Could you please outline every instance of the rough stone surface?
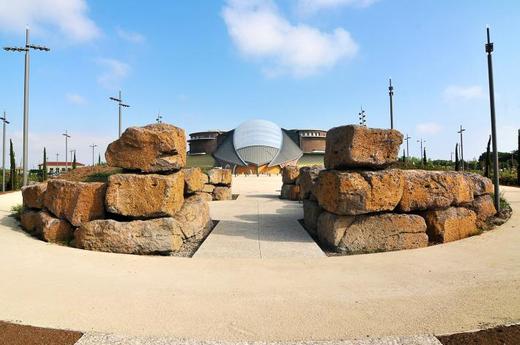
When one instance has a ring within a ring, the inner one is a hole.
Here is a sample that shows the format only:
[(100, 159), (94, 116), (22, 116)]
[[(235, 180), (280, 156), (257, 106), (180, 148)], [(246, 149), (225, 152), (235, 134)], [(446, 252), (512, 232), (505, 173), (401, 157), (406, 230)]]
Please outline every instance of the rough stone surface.
[(313, 201), (308, 199), (304, 199), (303, 202), (304, 219), (304, 223), (308, 231), (312, 234), (317, 234), (317, 229), (318, 219), (323, 210), (316, 201)]
[(481, 195), (490, 194), (494, 192), (494, 188), (493, 183), (490, 179), (478, 174), (474, 173), (464, 173), (464, 177), (465, 177), (473, 192), (475, 197)]
[(205, 230), (210, 229), (212, 225), (212, 221), (210, 217), (210, 212), (208, 202), (201, 196), (195, 195), (186, 199), (181, 209), (173, 218), (179, 223), (184, 238), (190, 238), (194, 237), (197, 239), (202, 239)]
[(20, 222), (23, 229), (27, 232), (38, 236), (41, 229), (40, 223), (41, 225), (40, 211), (33, 210), (29, 209), (24, 209), (21, 214)]
[(464, 206), (470, 209), (476, 213), (477, 219), (477, 227), (481, 228), (485, 227), (487, 220), (492, 217), (497, 213), (494, 205), (494, 201), (491, 195), (484, 194), (476, 197), (472, 202)]
[(300, 200), (300, 187), (299, 185), (291, 184), (283, 184), (281, 190), (281, 194), (280, 198), (283, 199), (291, 200), (296, 201)]
[(315, 199), (315, 193), (314, 189), (316, 181), (319, 175), (319, 173), (322, 169), (319, 167), (301, 167), (297, 183), (300, 187), (300, 197), (302, 200), (307, 199)]
[(184, 192), (187, 194), (192, 194), (196, 192), (200, 192), (204, 188), (204, 184), (208, 183), (208, 176), (202, 172), (201, 168), (195, 167), (196, 168), (183, 169), (184, 177), (184, 184), (185, 182)]
[(443, 210), (439, 210), (427, 211), (423, 213), (427, 226), (427, 232), (431, 241), (444, 243), (462, 239), (474, 235), (478, 233), (476, 222), (477, 217), (474, 211), (461, 207), (451, 207)]
[(105, 214), (104, 202), (105, 198), (106, 187), (106, 183), (92, 183), (76, 182), (57, 179), (51, 179), (48, 182), (44, 200), (45, 207), (53, 214), (59, 218), (66, 219), (74, 226), (80, 226), (82, 223), (97, 219), (104, 218)]
[(48, 242), (55, 243), (66, 243), (72, 239), (73, 235), (73, 228), (69, 222), (65, 220), (53, 217), (52, 215), (45, 211), (35, 211), (26, 209), (21, 215), (21, 224), (24, 230), (35, 236), (39, 237)]
[(182, 171), (177, 173), (166, 175), (151, 174), (147, 175), (129, 174), (117, 174), (109, 176), (108, 186), (105, 200), (106, 208), (108, 212), (125, 216), (136, 217), (143, 217), (148, 218), (166, 216), (173, 216), (182, 206), (184, 199), (184, 179)]
[(428, 244), (428, 237), (426, 234), (426, 225), (424, 219), (417, 215), (411, 215), (387, 213), (371, 215), (349, 216), (340, 216), (327, 212), (323, 212), (318, 219), (318, 236), (321, 241), (332, 248), (342, 252), (353, 253), (366, 253), (384, 251), (390, 251), (426, 247)]
[(21, 189), (23, 200), (23, 205), (25, 208), (42, 209), (44, 206), (44, 202), (45, 192), (47, 188), (47, 183), (45, 182), (43, 183), (39, 183), (23, 187)]
[(126, 130), (119, 139), (111, 143), (108, 147), (105, 156), (108, 165), (125, 169), (146, 172), (156, 172), (175, 171), (184, 167), (186, 162), (186, 139), (184, 130), (168, 124), (152, 124), (142, 127), (131, 127)]
[(200, 197), (207, 202), (209, 202), (213, 200), (213, 197), (212, 193), (208, 193), (204, 192), (200, 191), (202, 192), (197, 192), (193, 195)]
[(368, 168), (383, 168), (397, 161), (400, 147), (403, 141), (403, 135), (396, 130), (380, 129), (374, 129), (356, 125), (348, 125), (330, 129), (327, 133), (326, 140), (326, 150), (324, 160), (325, 168), (329, 169)]
[(230, 169), (212, 168), (214, 169), (212, 169), (208, 171), (209, 183), (215, 185), (220, 185), (227, 186), (231, 185), (232, 181), (232, 173)]
[(213, 192), (213, 200), (232, 200), (232, 191), (230, 187), (220, 186), (216, 186)]
[(75, 245), (79, 248), (98, 251), (131, 254), (167, 254), (179, 250), (183, 243), (183, 235), (179, 222), (173, 218), (159, 218), (148, 220), (139, 220), (128, 222), (119, 222), (111, 219), (101, 220), (96, 220), (83, 224), (75, 233)]
[(205, 184), (202, 190), (202, 192), (206, 193), (210, 193), (210, 194), (214, 192), (215, 186), (211, 184)]
[(431, 171), (417, 170), (403, 170), (404, 180), (404, 189), (402, 198), (399, 204), (400, 211), (408, 212), (422, 210), (430, 210), (447, 208), (452, 205), (459, 205), (473, 201), (473, 191), (463, 174), (458, 172)]
[(402, 171), (395, 169), (390, 170), (353, 172), (345, 172), (333, 170), (325, 170), (320, 173), (317, 181), (316, 192), (316, 196), (321, 207), (330, 212), (340, 215), (353, 215), (394, 210), (401, 199), (403, 192), (404, 181)]
[(285, 184), (295, 184), (300, 172), (297, 166), (287, 166), (282, 169), (282, 182)]

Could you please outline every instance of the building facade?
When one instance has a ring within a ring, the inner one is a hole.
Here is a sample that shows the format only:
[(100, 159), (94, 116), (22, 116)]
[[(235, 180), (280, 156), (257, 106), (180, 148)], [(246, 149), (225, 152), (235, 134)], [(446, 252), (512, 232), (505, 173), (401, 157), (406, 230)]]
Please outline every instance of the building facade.
[(188, 154), (192, 155), (201, 154), (213, 154), (216, 150), (218, 146), (218, 137), (224, 133), (221, 131), (206, 131), (204, 132), (199, 132), (191, 133), (188, 141), (189, 145), (189, 150)]
[[(56, 175), (66, 171), (72, 169), (72, 162), (67, 162), (53, 161), (48, 161), (47, 163), (46, 161), (47, 169), (47, 173), (50, 175)], [(81, 167), (85, 166), (84, 164), (77, 162), (75, 167)], [(38, 164), (38, 166), (39, 170), (43, 169), (43, 164)]]

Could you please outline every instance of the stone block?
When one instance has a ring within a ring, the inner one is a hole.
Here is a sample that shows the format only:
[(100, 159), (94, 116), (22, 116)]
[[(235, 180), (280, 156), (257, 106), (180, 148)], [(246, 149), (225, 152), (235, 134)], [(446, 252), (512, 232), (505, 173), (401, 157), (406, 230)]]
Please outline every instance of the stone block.
[(282, 180), (283, 184), (295, 184), (300, 172), (298, 167), (296, 166), (285, 166), (282, 170)]
[(427, 211), (422, 214), (426, 222), (428, 235), (431, 241), (444, 243), (459, 240), (479, 233), (476, 225), (477, 219), (475, 212), (462, 207), (451, 207), (443, 210), (437, 210)]
[(23, 187), (21, 189), (23, 200), (23, 205), (25, 208), (40, 209), (44, 208), (44, 202), (45, 192), (47, 188), (47, 183), (45, 182), (43, 183), (39, 183)]
[(232, 192), (231, 187), (220, 186), (216, 186), (213, 192), (213, 200), (232, 200)]

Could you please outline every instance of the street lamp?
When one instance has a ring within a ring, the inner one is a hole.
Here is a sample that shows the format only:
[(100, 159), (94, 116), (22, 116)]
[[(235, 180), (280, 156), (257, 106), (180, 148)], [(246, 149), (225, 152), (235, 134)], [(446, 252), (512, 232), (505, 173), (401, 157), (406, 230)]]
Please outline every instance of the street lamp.
[(365, 109), (364, 111), (362, 106), (361, 108), (361, 112), (358, 114), (359, 116), (360, 125), (366, 127), (366, 116)]
[(389, 90), (390, 108), (390, 115), (391, 129), (395, 128), (394, 127), (393, 118), (393, 102), (394, 88), (392, 85), (392, 80), (393, 79), (389, 78), (389, 85), (388, 90)]
[(495, 207), (498, 213), (500, 210), (499, 187), (499, 176), (498, 153), (497, 143), (496, 120), (495, 108), (494, 87), (494, 83), (492, 61), (492, 53), (494, 49), (494, 44), (490, 40), (490, 31), (489, 27), (486, 28), (487, 36), (487, 42), (485, 45), (485, 50), (487, 54), (488, 73), (489, 85), (490, 110), (491, 118), (492, 146), (493, 144), (493, 157), (494, 179), (494, 201)]
[(460, 141), (461, 147), (460, 145), (461, 161), (461, 166), (463, 172), (464, 170), (464, 163), (463, 140), (463, 133), (466, 129), (463, 128), (461, 124), (460, 126), (460, 130), (456, 133), (459, 133), (460, 135)]
[(6, 176), (5, 169), (5, 152), (6, 132), (6, 125), (10, 123), (11, 122), (7, 121), (7, 116), (5, 111), (4, 110), (3, 117), (0, 117), (0, 121), (1, 119), (3, 123), (3, 143), (2, 150), (3, 148), (2, 157), (2, 192), (5, 192), (5, 180)]
[(28, 133), (29, 111), (29, 83), (30, 61), (30, 49), (48, 52), (50, 50), (48, 47), (30, 44), (30, 36), (29, 29), (27, 26), (26, 31), (26, 38), (25, 47), (4, 47), (4, 50), (8, 51), (17, 52), (25, 52), (25, 59), (24, 82), (24, 107), (23, 130), (23, 186), (26, 186), (28, 182)]
[(420, 156), (418, 157), (422, 157), (423, 155), (423, 144), (427, 141), (422, 139), (416, 141), (419, 143), (420, 143)]
[(67, 133), (67, 129), (65, 132), (65, 133), (61, 134), (65, 137), (65, 171), (68, 171), (68, 140), (71, 136)]
[(95, 147), (99, 146), (95, 144), (90, 145), (88, 146), (92, 148), (92, 166), (95, 166)]
[(406, 136), (404, 140), (406, 141), (407, 151), (407, 160), (409, 160), (409, 140), (411, 139), (410, 135), (409, 137), (407, 133)]
[(159, 112), (156, 119), (156, 122), (160, 124), (161, 122), (162, 124), (162, 120), (163, 116), (159, 113), (161, 112)]
[(119, 115), (118, 113), (119, 119), (119, 137), (121, 137), (122, 131), (122, 107), (131, 107), (127, 104), (122, 103), (122, 95), (120, 90), (119, 92), (119, 97), (117, 98), (113, 97), (109, 97), (109, 99), (114, 101), (118, 102), (118, 107)]

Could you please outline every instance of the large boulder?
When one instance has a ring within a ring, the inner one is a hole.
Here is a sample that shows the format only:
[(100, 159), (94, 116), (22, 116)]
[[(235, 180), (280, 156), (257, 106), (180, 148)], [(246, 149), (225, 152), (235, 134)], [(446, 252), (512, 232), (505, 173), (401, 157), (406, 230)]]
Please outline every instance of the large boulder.
[(220, 185), (227, 186), (231, 185), (232, 181), (232, 171), (229, 169), (214, 168), (210, 170), (209, 170), (207, 174), (209, 178), (209, 183), (215, 185)]
[(70, 223), (66, 220), (53, 217), (52, 215), (45, 211), (24, 210), (24, 211), (21, 215), (21, 224), (24, 230), (35, 236), (39, 237), (48, 242), (55, 243), (68, 243), (73, 237), (74, 230)]
[(165, 175), (150, 174), (146, 175), (134, 174), (116, 174), (109, 177), (105, 201), (106, 209), (108, 212), (125, 216), (149, 218), (167, 216), (172, 216), (180, 210), (184, 201), (184, 179), (183, 172), (181, 171), (176, 173)]
[(403, 192), (404, 181), (402, 171), (395, 169), (391, 170), (352, 172), (346, 172), (334, 170), (325, 170), (320, 172), (317, 182), (316, 189), (316, 196), (321, 207), (329, 212), (341, 215), (354, 215), (394, 210), (401, 199)]
[(96, 251), (143, 255), (150, 254), (168, 254), (179, 250), (182, 246), (184, 237), (179, 222), (172, 218), (159, 218), (148, 220), (139, 220), (127, 222), (120, 222), (112, 219), (96, 220), (83, 224), (75, 233), (75, 245), (79, 248)]
[(180, 229), (183, 234), (184, 238), (191, 238), (202, 239), (206, 231), (210, 229), (212, 225), (212, 221), (210, 217), (210, 212), (207, 200), (203, 196), (195, 195), (186, 199), (180, 211), (175, 214), (174, 219), (179, 223)]
[(468, 208), (475, 212), (477, 217), (477, 227), (482, 228), (486, 228), (486, 222), (497, 213), (496, 209), (494, 205), (494, 201), (491, 195), (485, 194), (484, 195), (476, 196), (474, 200), (470, 203), (463, 206)]
[(423, 212), (423, 216), (427, 225), (427, 232), (431, 241), (444, 243), (459, 240), (479, 233), (476, 225), (477, 217), (474, 211), (461, 207), (451, 207), (443, 210), (435, 210)]
[(287, 166), (282, 169), (282, 180), (283, 184), (295, 184), (300, 172), (299, 168), (296, 166)]
[(296, 201), (300, 200), (300, 187), (299, 185), (291, 184), (283, 184), (281, 188), (281, 193), (280, 198), (283, 199), (289, 200)]
[(207, 202), (209, 202), (213, 200), (213, 195), (214, 194), (201, 191), (202, 192), (197, 192), (193, 195), (200, 197)]
[(44, 206), (44, 202), (45, 192), (47, 188), (47, 182), (43, 183), (39, 183), (23, 187), (21, 189), (23, 200), (23, 205), (25, 208), (42, 209)]
[(20, 223), (22, 228), (27, 232), (34, 235), (39, 235), (41, 232), (41, 222), (40, 211), (28, 209), (24, 209), (20, 216)]
[(314, 189), (319, 173), (322, 169), (316, 166), (311, 167), (302, 167), (300, 170), (298, 179), (297, 183), (300, 187), (300, 197), (302, 200), (307, 199), (315, 199), (315, 193)]
[(367, 127), (355, 125), (348, 125), (330, 129), (327, 133), (326, 140), (326, 150), (324, 160), (325, 168), (330, 169), (370, 168), (375, 169), (383, 168), (397, 161), (400, 147), (403, 141), (403, 135), (396, 130), (367, 128)]
[(211, 184), (205, 184), (203, 187), (202, 192), (212, 194), (215, 189), (215, 185)]
[(94, 183), (76, 182), (57, 179), (52, 179), (48, 181), (44, 201), (44, 206), (53, 214), (59, 218), (65, 219), (75, 226), (80, 226), (82, 223), (97, 219), (104, 218), (105, 214), (104, 202), (105, 198), (106, 187), (106, 183)]
[(426, 234), (426, 225), (424, 219), (417, 215), (412, 215), (385, 213), (381, 214), (354, 216), (340, 216), (327, 212), (323, 212), (318, 219), (318, 236), (321, 242), (338, 251), (354, 254), (409, 249), (424, 247), (428, 246), (428, 237)]
[(475, 197), (480, 195), (491, 194), (494, 192), (494, 185), (490, 179), (478, 174), (474, 173), (463, 173), (465, 178), (466, 178), (467, 182), (472, 190)]
[(106, 150), (105, 157), (108, 165), (125, 169), (151, 173), (152, 172), (160, 172), (175, 171), (184, 167), (186, 162), (186, 139), (184, 130), (175, 126), (161, 123), (162, 124), (153, 124), (142, 127), (130, 127), (123, 133), (119, 139), (111, 143)]
[(195, 167), (196, 168), (183, 169), (184, 177), (184, 186), (185, 184), (184, 190), (185, 194), (191, 194), (202, 191), (205, 185), (208, 181), (208, 176), (202, 172), (201, 168)]
[(231, 187), (221, 186), (216, 186), (213, 192), (213, 200), (232, 200), (232, 192)]
[(404, 180), (404, 188), (402, 198), (399, 204), (399, 210), (406, 212), (440, 209), (446, 208), (452, 205), (459, 205), (473, 201), (473, 191), (463, 173), (438, 171), (410, 170), (403, 170)]
[(308, 199), (304, 199), (303, 201), (304, 223), (307, 230), (312, 234), (317, 234), (317, 229), (318, 219), (321, 214), (323, 210), (316, 201), (313, 201)]

